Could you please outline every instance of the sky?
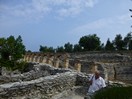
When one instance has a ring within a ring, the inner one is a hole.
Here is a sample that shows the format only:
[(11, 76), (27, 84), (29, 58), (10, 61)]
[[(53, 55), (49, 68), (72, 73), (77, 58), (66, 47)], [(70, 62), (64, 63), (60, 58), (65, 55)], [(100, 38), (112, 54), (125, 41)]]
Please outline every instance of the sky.
[(45, 46), (57, 48), (57, 46), (64, 46), (64, 44), (69, 42), (72, 44), (78, 44), (79, 40), (82, 36), (85, 36), (91, 34), (97, 34), (97, 35), (100, 39), (102, 43), (106, 43), (106, 42), (109, 37), (111, 41), (114, 40), (114, 39), (117, 34), (121, 34), (123, 37), (127, 35), (132, 29), (131, 27), (132, 23), (132, 18), (130, 17), (132, 13), (128, 10), (132, 7), (132, 1), (130, 0), (0, 0), (0, 38), (4, 37), (5, 38), (10, 37), (8, 36), (12, 35), (16, 38), (20, 35), (21, 35), (23, 42), (26, 47), (26, 50), (37, 51), (39, 51), (40, 45)]

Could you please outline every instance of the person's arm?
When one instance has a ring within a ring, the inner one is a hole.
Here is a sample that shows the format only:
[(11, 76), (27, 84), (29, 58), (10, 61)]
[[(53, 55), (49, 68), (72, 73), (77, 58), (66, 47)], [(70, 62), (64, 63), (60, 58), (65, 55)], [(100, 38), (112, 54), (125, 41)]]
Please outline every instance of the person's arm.
[(88, 84), (89, 82), (91, 86), (92, 84), (94, 75), (92, 74), (89, 79)]
[(101, 80), (102, 84), (102, 88), (106, 87), (106, 84), (104, 79), (102, 77), (102, 82)]

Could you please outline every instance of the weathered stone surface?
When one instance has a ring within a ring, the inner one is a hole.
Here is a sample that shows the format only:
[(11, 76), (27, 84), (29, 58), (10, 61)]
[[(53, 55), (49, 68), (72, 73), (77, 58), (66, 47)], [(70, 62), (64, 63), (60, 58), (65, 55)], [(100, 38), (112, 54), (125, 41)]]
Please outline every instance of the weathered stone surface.
[(72, 88), (68, 90), (64, 90), (63, 92), (56, 95), (51, 98), (52, 99), (84, 99), (85, 94), (86, 95), (88, 88), (83, 86), (76, 86), (72, 87)]
[(116, 76), (116, 80), (123, 81), (123, 82), (132, 83), (132, 63), (119, 63), (116, 67), (115, 65)]
[[(58, 73), (63, 73), (67, 71), (68, 71), (70, 70), (63, 69), (55, 68), (50, 65), (46, 64), (41, 64), (31, 63), (33, 64), (29, 63), (30, 67), (31, 68), (27, 70), (30, 72), (24, 72), (23, 74), (19, 74), (11, 75), (0, 76), (0, 84), (11, 82), (15, 82), (28, 81), (36, 79), (40, 77), (46, 77), (44, 76), (54, 75)], [(32, 64), (32, 68), (31, 66)]]
[[(117, 80), (125, 82), (132, 83), (132, 53), (126, 52), (108, 52), (104, 53), (100, 52), (89, 52), (85, 53), (78, 53), (70, 54), (70, 56), (60, 55), (54, 54), (56, 55), (46, 55), (38, 53), (32, 54), (27, 55), (24, 59), (30, 62), (37, 62), (32, 65), (32, 63), (28, 66), (22, 74), (14, 74), (9, 76), (7, 72), (5, 76), (0, 76), (0, 99), (52, 99), (50, 98), (57, 99), (67, 99), (72, 98), (72, 95), (76, 98), (76, 94), (75, 96), (72, 93), (74, 89), (71, 89), (75, 86), (82, 86), (86, 88), (88, 88), (89, 85), (88, 80), (89, 79), (92, 68), (96, 65), (98, 70), (101, 72), (101, 76), (107, 80)], [(67, 94), (67, 97), (63, 97), (53, 98), (55, 94), (55, 96), (60, 94), (64, 95), (66, 94), (61, 94), (65, 91), (71, 93), (71, 94)], [(52, 61), (47, 63), (51, 64), (52, 65), (45, 64), (39, 64), (39, 62), (44, 63), (48, 60), (47, 59), (51, 57), (52, 56)], [(73, 70), (65, 69), (63, 68), (70, 68), (75, 69), (80, 71), (84, 73), (82, 73)], [(76, 64), (76, 59), (78, 59), (80, 65), (78, 70), (77, 62)], [(117, 82), (112, 83), (110, 82), (107, 84), (113, 84), (118, 85), (121, 84)], [(82, 89), (86, 95), (87, 90)], [(68, 58), (68, 61), (64, 60)], [(82, 98), (81, 96), (80, 99)]]
[(127, 61), (131, 61), (132, 60), (132, 56), (131, 52), (132, 54), (131, 50), (130, 52), (87, 52), (74, 54), (70, 54), (70, 59), (76, 59), (77, 58), (81, 60), (91, 62), (91, 61), (98, 62), (114, 62)]
[[(95, 65), (97, 65), (99, 70), (101, 71), (101, 76), (107, 80), (121, 80), (121, 79), (125, 81), (126, 80), (130, 82), (131, 80), (131, 72), (127, 70), (132, 68), (130, 67), (132, 66), (125, 66), (125, 64), (124, 65), (124, 67), (120, 67), (123, 69), (119, 72), (118, 70), (119, 66), (118, 64), (125, 63), (131, 64), (132, 58), (132, 52), (130, 51), (116, 51), (112, 52), (112, 51), (107, 52), (104, 51), (100, 52), (90, 52), (72, 53), (68, 55), (66, 54), (50, 54), (44, 55), (41, 53), (30, 53), (26, 55), (25, 59), (37, 57), (37, 60), (40, 60), (40, 58), (47, 57), (47, 59), (52, 58), (52, 62), (54, 59), (53, 65), (56, 67), (62, 68), (66, 68), (70, 67), (71, 69), (75, 69), (79, 71), (87, 73), (91, 73), (91, 68)], [(79, 60), (80, 64), (79, 66), (77, 65), (76, 60), (76, 59)], [(68, 60), (66, 64), (65, 58), (66, 59)], [(39, 62), (37, 61), (35, 60), (35, 62)], [(56, 61), (59, 60), (59, 62)]]
[[(20, 83), (20, 82), (9, 83), (0, 85), (0, 99), (10, 99), (8, 98), (15, 99), (27, 99), (28, 96), (28, 99), (37, 99), (35, 98), (41, 99), (39, 98), (50, 99), (48, 98), (54, 95), (58, 92), (63, 92), (61, 91), (69, 89), (74, 86), (75, 86), (76, 78), (77, 73), (75, 72), (66, 72), (66, 73), (54, 75), (53, 76), (41, 77), (38, 79), (33, 80), (29, 81), (25, 81)], [(25, 97), (27, 98), (24, 98)]]
[(89, 79), (91, 75), (90, 74), (78, 73), (77, 76), (76, 81), (76, 85), (79, 86), (87, 86), (88, 88), (89, 84), (88, 81), (89, 83)]
[(70, 60), (70, 65), (73, 66), (74, 66), (75, 61), (76, 59), (80, 59), (81, 65), (81, 72), (90, 73), (91, 73), (91, 71), (92, 67), (96, 65), (97, 66), (99, 71), (101, 71), (101, 76), (106, 80), (118, 80), (127, 82), (132, 83), (132, 71), (131, 73), (132, 65), (132, 54), (131, 50), (129, 53), (128, 51), (124, 52), (123, 51), (121, 52), (90, 52), (69, 54), (71, 55)]

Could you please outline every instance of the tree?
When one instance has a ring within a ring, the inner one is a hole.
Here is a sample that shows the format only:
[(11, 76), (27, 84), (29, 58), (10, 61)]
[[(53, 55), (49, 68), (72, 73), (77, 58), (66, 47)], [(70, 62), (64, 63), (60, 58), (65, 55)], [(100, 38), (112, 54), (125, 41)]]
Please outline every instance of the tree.
[(65, 52), (63, 46), (59, 47), (59, 45), (56, 50), (56, 52)]
[(100, 48), (100, 46), (101, 42), (99, 36), (98, 38), (96, 34), (92, 34), (94, 35), (89, 35), (81, 37), (79, 41), (79, 45), (85, 49), (83, 50), (90, 51), (99, 50)]
[(102, 43), (99, 48), (98, 50), (105, 50), (105, 48), (104, 43)]
[(111, 42), (109, 38), (108, 39), (105, 46), (105, 50), (109, 50), (110, 51), (115, 50), (113, 43)]
[(67, 42), (64, 46), (65, 50), (65, 52), (72, 52), (73, 50), (73, 45), (68, 42), (68, 44)]
[(21, 36), (17, 36), (19, 37), (15, 39), (14, 36), (11, 36), (6, 39), (4, 38), (0, 38), (0, 52), (1, 56), (0, 61), (0, 66), (2, 66), (7, 67), (7, 68), (12, 70), (16, 68), (17, 66), (18, 68), (17, 64), (18, 66), (20, 62), (19, 60), (24, 57), (23, 56), (25, 53), (25, 46), (23, 45)]
[(114, 42), (114, 47), (115, 45), (116, 50), (124, 50), (125, 48), (125, 44), (123, 40), (122, 41), (122, 37), (121, 34), (117, 34), (113, 42)]
[(81, 52), (82, 51), (82, 47), (78, 44), (75, 44), (74, 47), (73, 52)]
[(130, 32), (125, 36), (127, 37), (124, 37), (125, 49), (129, 49), (127, 50), (131, 49), (128, 47), (130, 47), (130, 43), (132, 39), (132, 32)]
[(129, 45), (129, 50), (132, 50), (132, 40), (130, 40)]
[(40, 47), (39, 51), (42, 52), (46, 52), (44, 53), (49, 52), (53, 52), (51, 53), (55, 52), (55, 51), (53, 47), (49, 47), (40, 45)]

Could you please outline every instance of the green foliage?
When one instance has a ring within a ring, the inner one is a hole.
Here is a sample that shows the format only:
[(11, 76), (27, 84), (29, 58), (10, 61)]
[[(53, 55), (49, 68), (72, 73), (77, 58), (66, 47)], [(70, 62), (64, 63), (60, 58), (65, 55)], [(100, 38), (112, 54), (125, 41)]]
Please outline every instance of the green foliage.
[(73, 52), (81, 52), (82, 51), (82, 47), (78, 44), (75, 44), (73, 50)]
[(17, 36), (19, 37), (15, 39), (14, 36), (11, 36), (6, 39), (4, 38), (0, 38), (0, 56), (1, 54), (0, 61), (0, 66), (2, 66), (6, 67), (11, 70), (12, 70), (16, 67), (19, 62), (20, 59), (23, 58), (23, 54), (25, 53), (25, 46), (23, 45), (21, 36)]
[(20, 61), (22, 62), (16, 62), (16, 66), (12, 69), (15, 70), (16, 70), (16, 69), (22, 72), (24, 72), (22, 71), (26, 68), (26, 64), (28, 64), (24, 61)]
[(42, 52), (52, 52), (52, 53), (56, 51), (52, 48), (54, 47), (41, 46), (40, 44), (40, 48), (39, 51)]
[(115, 50), (113, 43), (111, 42), (109, 38), (108, 39), (105, 46), (105, 50), (109, 50), (110, 51)]
[(96, 34), (92, 34), (94, 35), (89, 35), (81, 37), (79, 41), (79, 45), (84, 48), (85, 51), (90, 51), (99, 50), (100, 48), (101, 42), (99, 36), (98, 38)]
[(55, 50), (53, 47), (41, 46), (40, 47), (39, 51), (42, 52), (70, 52), (68, 53), (75, 52), (90, 51), (97, 51), (104, 50), (109, 51), (113, 51), (117, 50), (115, 51), (126, 50), (132, 50), (132, 32), (129, 32), (124, 38), (120, 35), (122, 34), (117, 34), (113, 41), (110, 41), (109, 37), (106, 43), (106, 45), (103, 44), (105, 43), (101, 43), (100, 39), (96, 34), (88, 35), (84, 36), (80, 38), (78, 44), (73, 45), (69, 42), (64, 44), (64, 46), (60, 46), (60, 47), (58, 46)]
[(132, 50), (132, 40), (130, 40), (129, 45), (129, 50)]
[(127, 37), (124, 37), (125, 48), (129, 50), (131, 50), (131, 46), (132, 36), (132, 32), (130, 32), (125, 36)]
[(115, 87), (107, 88), (106, 88), (97, 92), (94, 96), (94, 99), (132, 99), (132, 86), (126, 87), (119, 87), (113, 86)]
[(67, 42), (64, 46), (65, 48), (65, 52), (72, 52), (73, 50), (73, 45), (68, 42), (68, 44)]
[(64, 46), (59, 47), (59, 45), (56, 50), (56, 52), (65, 52), (64, 48), (62, 47)]
[(125, 43), (123, 39), (122, 41), (122, 37), (121, 34), (120, 34), (116, 35), (116, 36), (114, 40), (114, 45), (117, 51), (118, 50), (124, 50), (125, 48)]

